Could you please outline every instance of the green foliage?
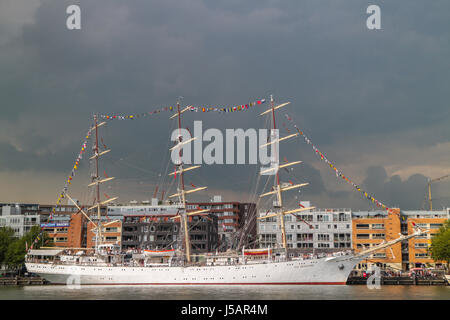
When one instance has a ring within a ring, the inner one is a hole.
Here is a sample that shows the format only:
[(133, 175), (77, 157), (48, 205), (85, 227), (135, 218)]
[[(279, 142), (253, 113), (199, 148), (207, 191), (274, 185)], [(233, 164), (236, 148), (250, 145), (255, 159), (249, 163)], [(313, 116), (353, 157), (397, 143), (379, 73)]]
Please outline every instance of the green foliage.
[[(26, 248), (31, 246), (38, 235), (40, 234), (41, 230), (39, 226), (33, 226), (29, 232), (20, 238), (15, 238), (13, 229), (7, 228), (0, 228), (6, 230), (0, 230), (0, 257), (3, 257), (2, 264), (6, 265), (11, 268), (18, 268), (23, 265), (25, 258), (26, 252)], [(33, 249), (38, 249), (44, 242), (47, 247), (49, 238), (47, 234), (43, 233), (44, 240), (40, 240), (34, 244)]]
[(431, 245), (430, 249), (431, 255), (434, 260), (445, 261), (449, 264), (450, 258), (450, 220), (447, 220), (436, 235), (433, 236)]
[(6, 264), (5, 263), (7, 249), (14, 240), (14, 231), (12, 228), (8, 227), (1, 227), (0, 230), (0, 265)]
[(26, 252), (24, 239), (22, 238), (13, 241), (9, 246), (7, 250), (6, 255), (5, 263), (8, 267), (13, 268), (17, 268), (21, 266), (23, 264)]

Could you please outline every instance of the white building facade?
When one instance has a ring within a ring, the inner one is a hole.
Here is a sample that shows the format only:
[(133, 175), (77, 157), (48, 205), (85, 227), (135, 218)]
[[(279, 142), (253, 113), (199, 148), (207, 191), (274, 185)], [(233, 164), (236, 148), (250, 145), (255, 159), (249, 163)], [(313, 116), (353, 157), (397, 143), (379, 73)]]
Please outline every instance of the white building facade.
[[(284, 216), (285, 222), (287, 244), (288, 248), (299, 249), (298, 251), (311, 252), (327, 252), (349, 250), (352, 248), (352, 232), (351, 209), (313, 209), (313, 210), (301, 212), (295, 216), (291, 215)], [(281, 247), (282, 241), (279, 217), (258, 220), (258, 224), (257, 229), (258, 233), (259, 247)], [(260, 217), (273, 212), (262, 210), (258, 213)], [(312, 205), (307, 201), (300, 203), (307, 208)]]
[(21, 237), (28, 232), (29, 232), (34, 225), (40, 225), (41, 219), (39, 213), (39, 204), (16, 204), (0, 204), (0, 227), (9, 227), (13, 229), (16, 237)]

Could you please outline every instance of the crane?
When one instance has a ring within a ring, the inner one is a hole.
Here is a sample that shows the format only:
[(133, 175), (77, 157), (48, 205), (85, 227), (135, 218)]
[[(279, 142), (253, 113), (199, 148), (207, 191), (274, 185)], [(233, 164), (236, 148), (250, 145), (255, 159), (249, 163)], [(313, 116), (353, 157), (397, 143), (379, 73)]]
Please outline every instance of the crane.
[(428, 184), (428, 196), (429, 206), (429, 210), (432, 211), (432, 205), (431, 188), (431, 184), (438, 181), (442, 180), (448, 177), (450, 177), (450, 174), (447, 174), (447, 175), (437, 178), (433, 179), (429, 179)]

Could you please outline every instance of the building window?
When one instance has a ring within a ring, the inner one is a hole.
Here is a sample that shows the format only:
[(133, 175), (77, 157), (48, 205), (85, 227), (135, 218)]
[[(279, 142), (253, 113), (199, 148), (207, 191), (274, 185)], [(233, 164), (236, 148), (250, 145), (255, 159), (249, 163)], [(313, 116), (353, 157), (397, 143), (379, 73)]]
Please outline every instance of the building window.
[(328, 234), (318, 234), (318, 241), (330, 241), (330, 235)]
[(313, 243), (299, 243), (301, 242), (297, 243), (297, 248), (313, 248)]
[(313, 215), (299, 215), (301, 216), (297, 216), (297, 221), (311, 221), (309, 222), (313, 221)]
[(262, 234), (261, 237), (261, 241), (271, 242), (275, 242), (276, 240), (276, 234)]
[(297, 234), (297, 241), (313, 241), (313, 234), (311, 233), (305, 233), (301, 234)]
[(370, 237), (370, 235), (368, 234), (358, 234), (356, 235), (357, 239), (369, 239)]
[(356, 224), (356, 229), (369, 229), (369, 224)]

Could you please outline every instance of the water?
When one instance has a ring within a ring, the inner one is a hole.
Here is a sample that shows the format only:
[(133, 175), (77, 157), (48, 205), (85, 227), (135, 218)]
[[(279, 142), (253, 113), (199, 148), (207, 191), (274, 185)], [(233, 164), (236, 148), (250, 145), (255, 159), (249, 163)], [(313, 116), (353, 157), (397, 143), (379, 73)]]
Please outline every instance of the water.
[(83, 286), (79, 289), (70, 289), (65, 286), (0, 286), (0, 300), (62, 300), (99, 300), (113, 299), (118, 300), (151, 300), (155, 299), (164, 300), (247, 300), (279, 299), (284, 300), (331, 300), (335, 299), (344, 300), (360, 299), (365, 300), (413, 300), (417, 299), (430, 300), (450, 300), (450, 286), (383, 286), (379, 289), (369, 289), (364, 285), (340, 286), (260, 286), (220, 286), (216, 287), (208, 286)]

